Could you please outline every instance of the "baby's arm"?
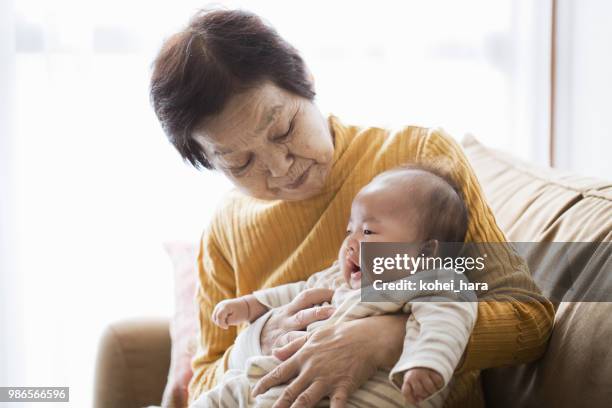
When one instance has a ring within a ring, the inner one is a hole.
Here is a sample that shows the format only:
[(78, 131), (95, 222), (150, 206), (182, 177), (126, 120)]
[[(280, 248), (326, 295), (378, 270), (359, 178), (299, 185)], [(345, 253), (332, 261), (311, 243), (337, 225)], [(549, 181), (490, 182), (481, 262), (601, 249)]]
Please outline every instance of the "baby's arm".
[(278, 307), (288, 303), (300, 293), (306, 287), (306, 282), (296, 282), (288, 284), (259, 290), (252, 294), (232, 299), (227, 299), (222, 301), (217, 304), (213, 312), (212, 318), (214, 323), (220, 327), (226, 329), (230, 326), (239, 324), (247, 321), (252, 322), (261, 316), (270, 309)]
[(399, 388), (409, 402), (418, 403), (426, 399), (448, 384), (461, 358), (476, 320), (477, 312), (477, 303), (473, 302), (449, 301), (445, 302), (421, 301), (417, 300), (412, 302), (412, 314), (407, 325), (406, 338), (402, 355), (391, 371), (390, 378), (395, 385)]
[(305, 281), (301, 281), (263, 289), (255, 291), (253, 294), (257, 299), (261, 303), (269, 308), (275, 308), (283, 306), (290, 303), (301, 293), (305, 290), (315, 288), (333, 288), (333, 283), (338, 274), (339, 266), (335, 262), (332, 266), (322, 271), (317, 272), (312, 275)]
[(232, 299), (223, 300), (217, 304), (213, 312), (212, 318), (214, 323), (220, 327), (226, 329), (230, 326), (239, 324), (247, 321), (252, 322), (260, 317), (270, 309), (282, 306), (289, 303), (304, 290), (316, 287), (328, 287), (333, 279), (336, 263), (332, 267), (320, 272), (313, 274), (308, 280), (281, 285), (256, 291), (252, 294)]
[(233, 299), (227, 299), (222, 301), (217, 304), (213, 312), (212, 319), (215, 324), (221, 328), (226, 329), (230, 326), (237, 325), (243, 322), (252, 322), (264, 314), (269, 308), (259, 302), (255, 296), (251, 294)]
[(423, 367), (415, 367), (407, 370), (404, 375), (401, 392), (409, 403), (413, 404), (417, 404), (435, 393), (444, 386), (444, 380), (440, 374), (435, 370)]

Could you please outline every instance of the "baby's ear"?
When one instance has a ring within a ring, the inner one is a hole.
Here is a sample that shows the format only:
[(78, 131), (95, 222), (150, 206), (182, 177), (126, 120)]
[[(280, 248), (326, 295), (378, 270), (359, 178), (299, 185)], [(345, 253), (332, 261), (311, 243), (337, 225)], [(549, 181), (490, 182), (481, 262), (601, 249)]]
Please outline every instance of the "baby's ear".
[(421, 248), (421, 253), (425, 255), (427, 257), (437, 257), (440, 249), (439, 241), (434, 239), (430, 239), (423, 244)]

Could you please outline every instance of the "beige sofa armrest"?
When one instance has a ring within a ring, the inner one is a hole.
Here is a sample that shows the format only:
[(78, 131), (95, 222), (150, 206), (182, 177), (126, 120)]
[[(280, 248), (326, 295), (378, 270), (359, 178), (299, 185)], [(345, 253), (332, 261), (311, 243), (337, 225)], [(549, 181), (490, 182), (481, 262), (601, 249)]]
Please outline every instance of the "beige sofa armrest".
[(161, 404), (162, 396), (166, 382), (170, 363), (171, 345), (169, 330), (169, 320), (157, 318), (147, 319), (143, 318), (117, 322), (112, 324), (105, 330), (99, 345), (95, 373), (94, 396), (94, 408), (130, 408)]

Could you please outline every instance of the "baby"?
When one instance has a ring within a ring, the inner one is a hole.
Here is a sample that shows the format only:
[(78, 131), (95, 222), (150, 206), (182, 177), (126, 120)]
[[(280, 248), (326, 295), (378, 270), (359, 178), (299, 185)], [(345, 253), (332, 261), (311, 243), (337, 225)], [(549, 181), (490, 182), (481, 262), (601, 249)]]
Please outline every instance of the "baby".
[[(441, 242), (463, 242), (467, 228), (467, 211), (459, 190), (450, 178), (433, 169), (411, 165), (384, 172), (376, 177), (358, 193), (352, 204), (347, 234), (339, 252), (339, 258), (330, 268), (312, 275), (308, 280), (257, 291), (250, 295), (222, 301), (215, 307), (212, 318), (217, 325), (223, 328), (245, 322), (252, 322), (272, 308), (287, 304), (305, 289), (321, 287), (335, 289), (332, 301), (335, 311), (329, 319), (313, 323), (306, 329), (310, 332), (322, 326), (369, 316), (402, 312), (410, 314), (407, 324), (403, 354), (390, 372), (381, 370), (348, 399), (361, 402), (357, 406), (403, 407), (406, 402), (425, 407), (438, 407), (443, 405), (453, 373), (461, 358), (476, 319), (476, 303), (458, 300), (457, 293), (414, 291), (406, 294), (402, 301), (362, 302), (360, 289), (363, 281), (360, 264), (360, 242), (398, 242), (415, 244), (413, 256), (421, 254), (437, 257)], [(250, 391), (256, 382), (281, 362), (273, 356), (257, 356), (246, 361), (246, 371), (230, 370), (218, 386), (203, 395), (193, 404), (197, 407), (236, 406), (272, 406), (282, 392), (283, 387), (275, 387), (254, 398), (250, 397)], [(419, 277), (423, 274), (435, 274), (440, 271), (418, 271)]]

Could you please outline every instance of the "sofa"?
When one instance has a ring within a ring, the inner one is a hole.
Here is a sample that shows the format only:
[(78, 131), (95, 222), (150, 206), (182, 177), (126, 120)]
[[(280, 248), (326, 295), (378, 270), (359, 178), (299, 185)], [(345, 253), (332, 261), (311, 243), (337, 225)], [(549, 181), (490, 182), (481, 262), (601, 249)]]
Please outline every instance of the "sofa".
[[(463, 146), (501, 227), (527, 260), (535, 280), (556, 307), (555, 325), (546, 353), (537, 361), (526, 365), (490, 369), (483, 372), (482, 381), (488, 407), (612, 407), (612, 188), (612, 182), (534, 165), (482, 145), (473, 136), (465, 136)], [(181, 316), (193, 314), (193, 310), (185, 312), (177, 302), (177, 315), (172, 319), (140, 319), (118, 322), (109, 326), (100, 342), (96, 370), (94, 404), (100, 408), (138, 407), (168, 403), (177, 394), (176, 385), (189, 377), (188, 360), (193, 349), (194, 336), (189, 342), (177, 333), (194, 330)], [(182, 269), (183, 283), (177, 282), (178, 296), (183, 297), (192, 290), (195, 275), (192, 262)], [(185, 249), (183, 255), (194, 256), (194, 247)]]

